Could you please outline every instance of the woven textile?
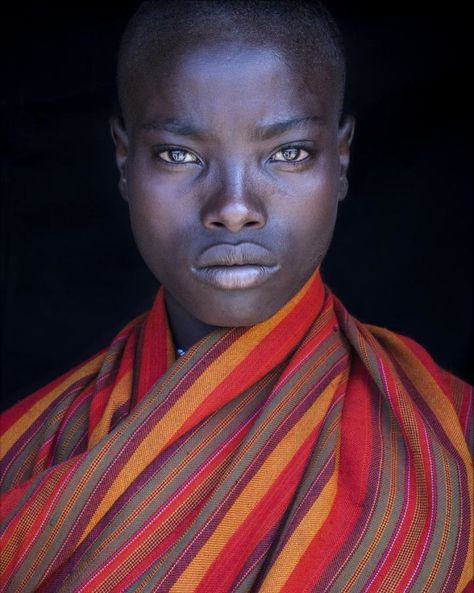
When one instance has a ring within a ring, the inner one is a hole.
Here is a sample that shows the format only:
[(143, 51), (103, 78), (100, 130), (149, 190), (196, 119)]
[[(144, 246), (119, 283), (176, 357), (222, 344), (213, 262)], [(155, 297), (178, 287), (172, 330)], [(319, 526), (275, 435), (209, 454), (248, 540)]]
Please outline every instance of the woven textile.
[(318, 269), (292, 300), (267, 321), (248, 328), (216, 329), (176, 361), (161, 288), (151, 310), (128, 324), (107, 349), (19, 403), (1, 417), (1, 591), (72, 593), (86, 592), (315, 593), (449, 593), (470, 591), (472, 575), (472, 466), (468, 447), (472, 393), (470, 386), (437, 367), (420, 345), (391, 331), (357, 322), (323, 283)]

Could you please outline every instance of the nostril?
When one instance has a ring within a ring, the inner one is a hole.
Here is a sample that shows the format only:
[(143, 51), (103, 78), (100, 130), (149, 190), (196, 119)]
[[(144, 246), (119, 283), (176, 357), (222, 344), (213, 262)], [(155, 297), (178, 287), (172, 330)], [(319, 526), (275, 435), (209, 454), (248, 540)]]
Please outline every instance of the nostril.
[(220, 229), (226, 228), (232, 232), (237, 232), (244, 228), (249, 229), (257, 229), (264, 226), (266, 221), (266, 215), (262, 207), (254, 208), (242, 200), (238, 200), (222, 199), (222, 201), (206, 204), (206, 208), (202, 213), (202, 222), (207, 228)]

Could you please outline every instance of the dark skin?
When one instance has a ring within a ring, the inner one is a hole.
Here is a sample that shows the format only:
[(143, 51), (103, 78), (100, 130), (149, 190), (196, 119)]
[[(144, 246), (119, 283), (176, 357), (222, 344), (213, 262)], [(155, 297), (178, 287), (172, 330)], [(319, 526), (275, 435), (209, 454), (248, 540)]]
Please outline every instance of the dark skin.
[[(321, 263), (330, 245), (339, 203), (347, 193), (347, 173), (354, 122), (349, 116), (340, 122), (340, 75), (335, 65), (323, 64), (309, 74), (297, 59), (290, 65), (276, 48), (258, 47), (236, 39), (233, 43), (203, 42), (171, 53), (165, 61), (151, 56), (124, 99), (124, 121), (114, 117), (111, 123), (120, 177), (119, 189), (129, 205), (132, 228), (137, 245), (147, 265), (164, 286), (167, 311), (176, 346), (186, 349), (217, 327), (250, 326), (270, 318), (295, 295)], [(285, 124), (263, 129), (279, 121)]]

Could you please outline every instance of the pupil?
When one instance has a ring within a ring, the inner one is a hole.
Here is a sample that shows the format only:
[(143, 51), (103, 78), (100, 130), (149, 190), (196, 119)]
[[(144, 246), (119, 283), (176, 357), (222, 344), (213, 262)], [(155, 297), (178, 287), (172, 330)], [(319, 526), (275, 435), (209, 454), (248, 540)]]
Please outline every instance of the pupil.
[(184, 161), (185, 157), (184, 151), (178, 150), (172, 150), (171, 153), (172, 159), (176, 161)]
[(285, 149), (283, 152), (284, 158), (289, 160), (293, 160), (297, 157), (298, 151), (300, 149), (294, 148), (288, 148), (290, 149)]

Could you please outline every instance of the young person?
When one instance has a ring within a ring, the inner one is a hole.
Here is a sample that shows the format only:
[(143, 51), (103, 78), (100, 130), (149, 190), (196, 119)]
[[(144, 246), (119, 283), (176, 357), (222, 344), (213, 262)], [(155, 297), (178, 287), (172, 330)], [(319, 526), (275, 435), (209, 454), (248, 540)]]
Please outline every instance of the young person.
[(472, 582), (472, 471), (468, 447), (472, 391), (467, 384), (438, 367), (418, 343), (390, 331), (358, 322), (324, 284), (319, 269), (330, 244), (339, 204), (345, 196), (354, 119), (344, 112), (344, 55), (337, 27), (323, 7), (310, 2), (179, 1), (173, 3), (145, 2), (129, 24), (122, 40), (118, 69), (120, 113), (110, 121), (120, 175), (119, 190), (129, 206), (132, 229), (142, 257), (162, 285), (151, 310), (128, 324), (106, 350), (17, 404), (2, 417), (2, 586), (4, 591), (317, 592), (467, 592)]

